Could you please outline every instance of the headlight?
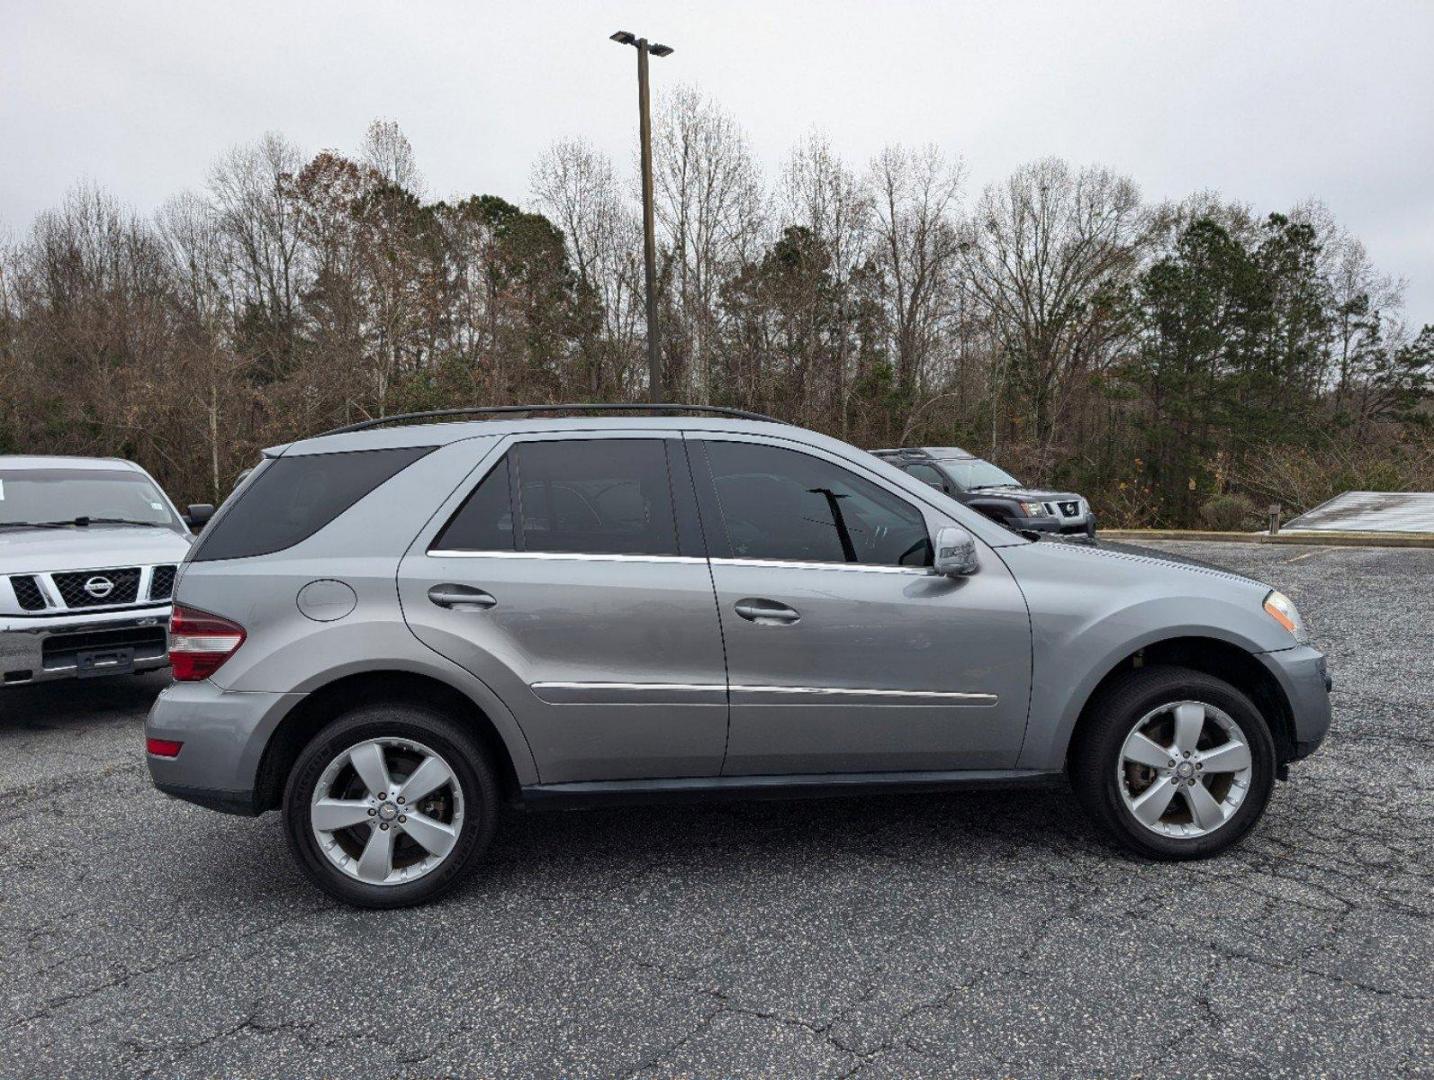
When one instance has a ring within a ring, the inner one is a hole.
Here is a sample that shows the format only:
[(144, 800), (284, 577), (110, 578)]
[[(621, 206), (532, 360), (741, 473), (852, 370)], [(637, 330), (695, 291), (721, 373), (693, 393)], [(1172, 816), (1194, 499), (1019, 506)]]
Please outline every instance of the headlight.
[(1309, 639), (1307, 629), (1296, 607), (1288, 597), (1277, 591), (1271, 591), (1264, 600), (1264, 610), (1294, 636), (1297, 642), (1304, 643)]
[(1021, 502), (1019, 505), (1024, 515), (1030, 517), (1039, 517), (1046, 516), (1046, 511), (1044, 505), (1038, 502)]

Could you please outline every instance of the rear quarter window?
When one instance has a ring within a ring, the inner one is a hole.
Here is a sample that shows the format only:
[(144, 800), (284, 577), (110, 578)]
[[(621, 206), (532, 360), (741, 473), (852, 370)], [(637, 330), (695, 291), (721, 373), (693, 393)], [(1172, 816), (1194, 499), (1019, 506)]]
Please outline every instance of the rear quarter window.
[(245, 484), (234, 502), (204, 533), (191, 560), (197, 562), (249, 557), (281, 551), (308, 538), (388, 480), (435, 448), (428, 446), (281, 457), (269, 463)]

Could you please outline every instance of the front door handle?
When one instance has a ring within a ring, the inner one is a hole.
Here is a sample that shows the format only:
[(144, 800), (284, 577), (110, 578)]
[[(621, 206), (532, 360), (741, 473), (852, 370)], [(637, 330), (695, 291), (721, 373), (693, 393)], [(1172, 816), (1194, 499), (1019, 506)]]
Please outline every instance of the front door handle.
[(492, 608), (497, 604), (496, 598), (484, 590), (471, 586), (449, 583), (435, 585), (427, 591), (431, 602), (438, 606), (455, 610), (474, 610)]
[(800, 616), (797, 611), (779, 602), (768, 599), (756, 598), (747, 598), (736, 602), (734, 609), (739, 616), (758, 625), (791, 625), (799, 621)]

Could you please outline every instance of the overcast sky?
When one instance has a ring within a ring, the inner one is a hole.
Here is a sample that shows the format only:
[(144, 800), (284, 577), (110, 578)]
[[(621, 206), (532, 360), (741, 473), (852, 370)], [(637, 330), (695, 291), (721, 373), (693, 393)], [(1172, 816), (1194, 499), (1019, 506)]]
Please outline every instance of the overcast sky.
[(967, 161), (971, 193), (1029, 159), (1052, 154), (1125, 172), (1154, 200), (1210, 188), (1268, 211), (1317, 196), (1366, 243), (1379, 267), (1407, 279), (1410, 321), (1434, 323), (1434, 3), (1117, 3), (1113, 2), (765, 3), (433, 2), (88, 2), (0, 0), (0, 231), (14, 238), (79, 179), (92, 180), (144, 213), (178, 190), (202, 185), (209, 165), (226, 148), (276, 129), (307, 149), (355, 149), (373, 117), (395, 118), (410, 138), (432, 195), (486, 191), (525, 202), (531, 162), (553, 138), (585, 135), (626, 165), (635, 141), (634, 53), (605, 39), (622, 28), (674, 45), (675, 55), (652, 63), (657, 86), (688, 82), (715, 97), (741, 121), (768, 173), (776, 171), (793, 142), (818, 127), (854, 162), (863, 163), (885, 142), (937, 143)]

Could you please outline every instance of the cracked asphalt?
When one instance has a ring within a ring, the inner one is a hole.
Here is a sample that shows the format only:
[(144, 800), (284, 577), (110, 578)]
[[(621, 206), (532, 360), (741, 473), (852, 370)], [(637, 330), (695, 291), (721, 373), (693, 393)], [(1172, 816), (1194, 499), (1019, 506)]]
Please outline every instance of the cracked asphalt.
[(1336, 674), (1335, 726), (1324, 748), (1278, 787), (1262, 826), (1233, 854), (1200, 864), (1155, 865), (1126, 858), (1091, 830), (1066, 790), (506, 815), (487, 866), (451, 899), (425, 909), (383, 913), (342, 909), (309, 887), (290, 862), (275, 815), (253, 820), (222, 816), (167, 799), (151, 789), (141, 756), (141, 722), (162, 675), (0, 693), (0, 950), (7, 976), (0, 991), (0, 1077), (60, 1077), (783, 1076), (1402, 1076), (1434, 1073), (1434, 601), (1434, 551), (1173, 543), (1153, 545), (1270, 580), (1298, 602)]

